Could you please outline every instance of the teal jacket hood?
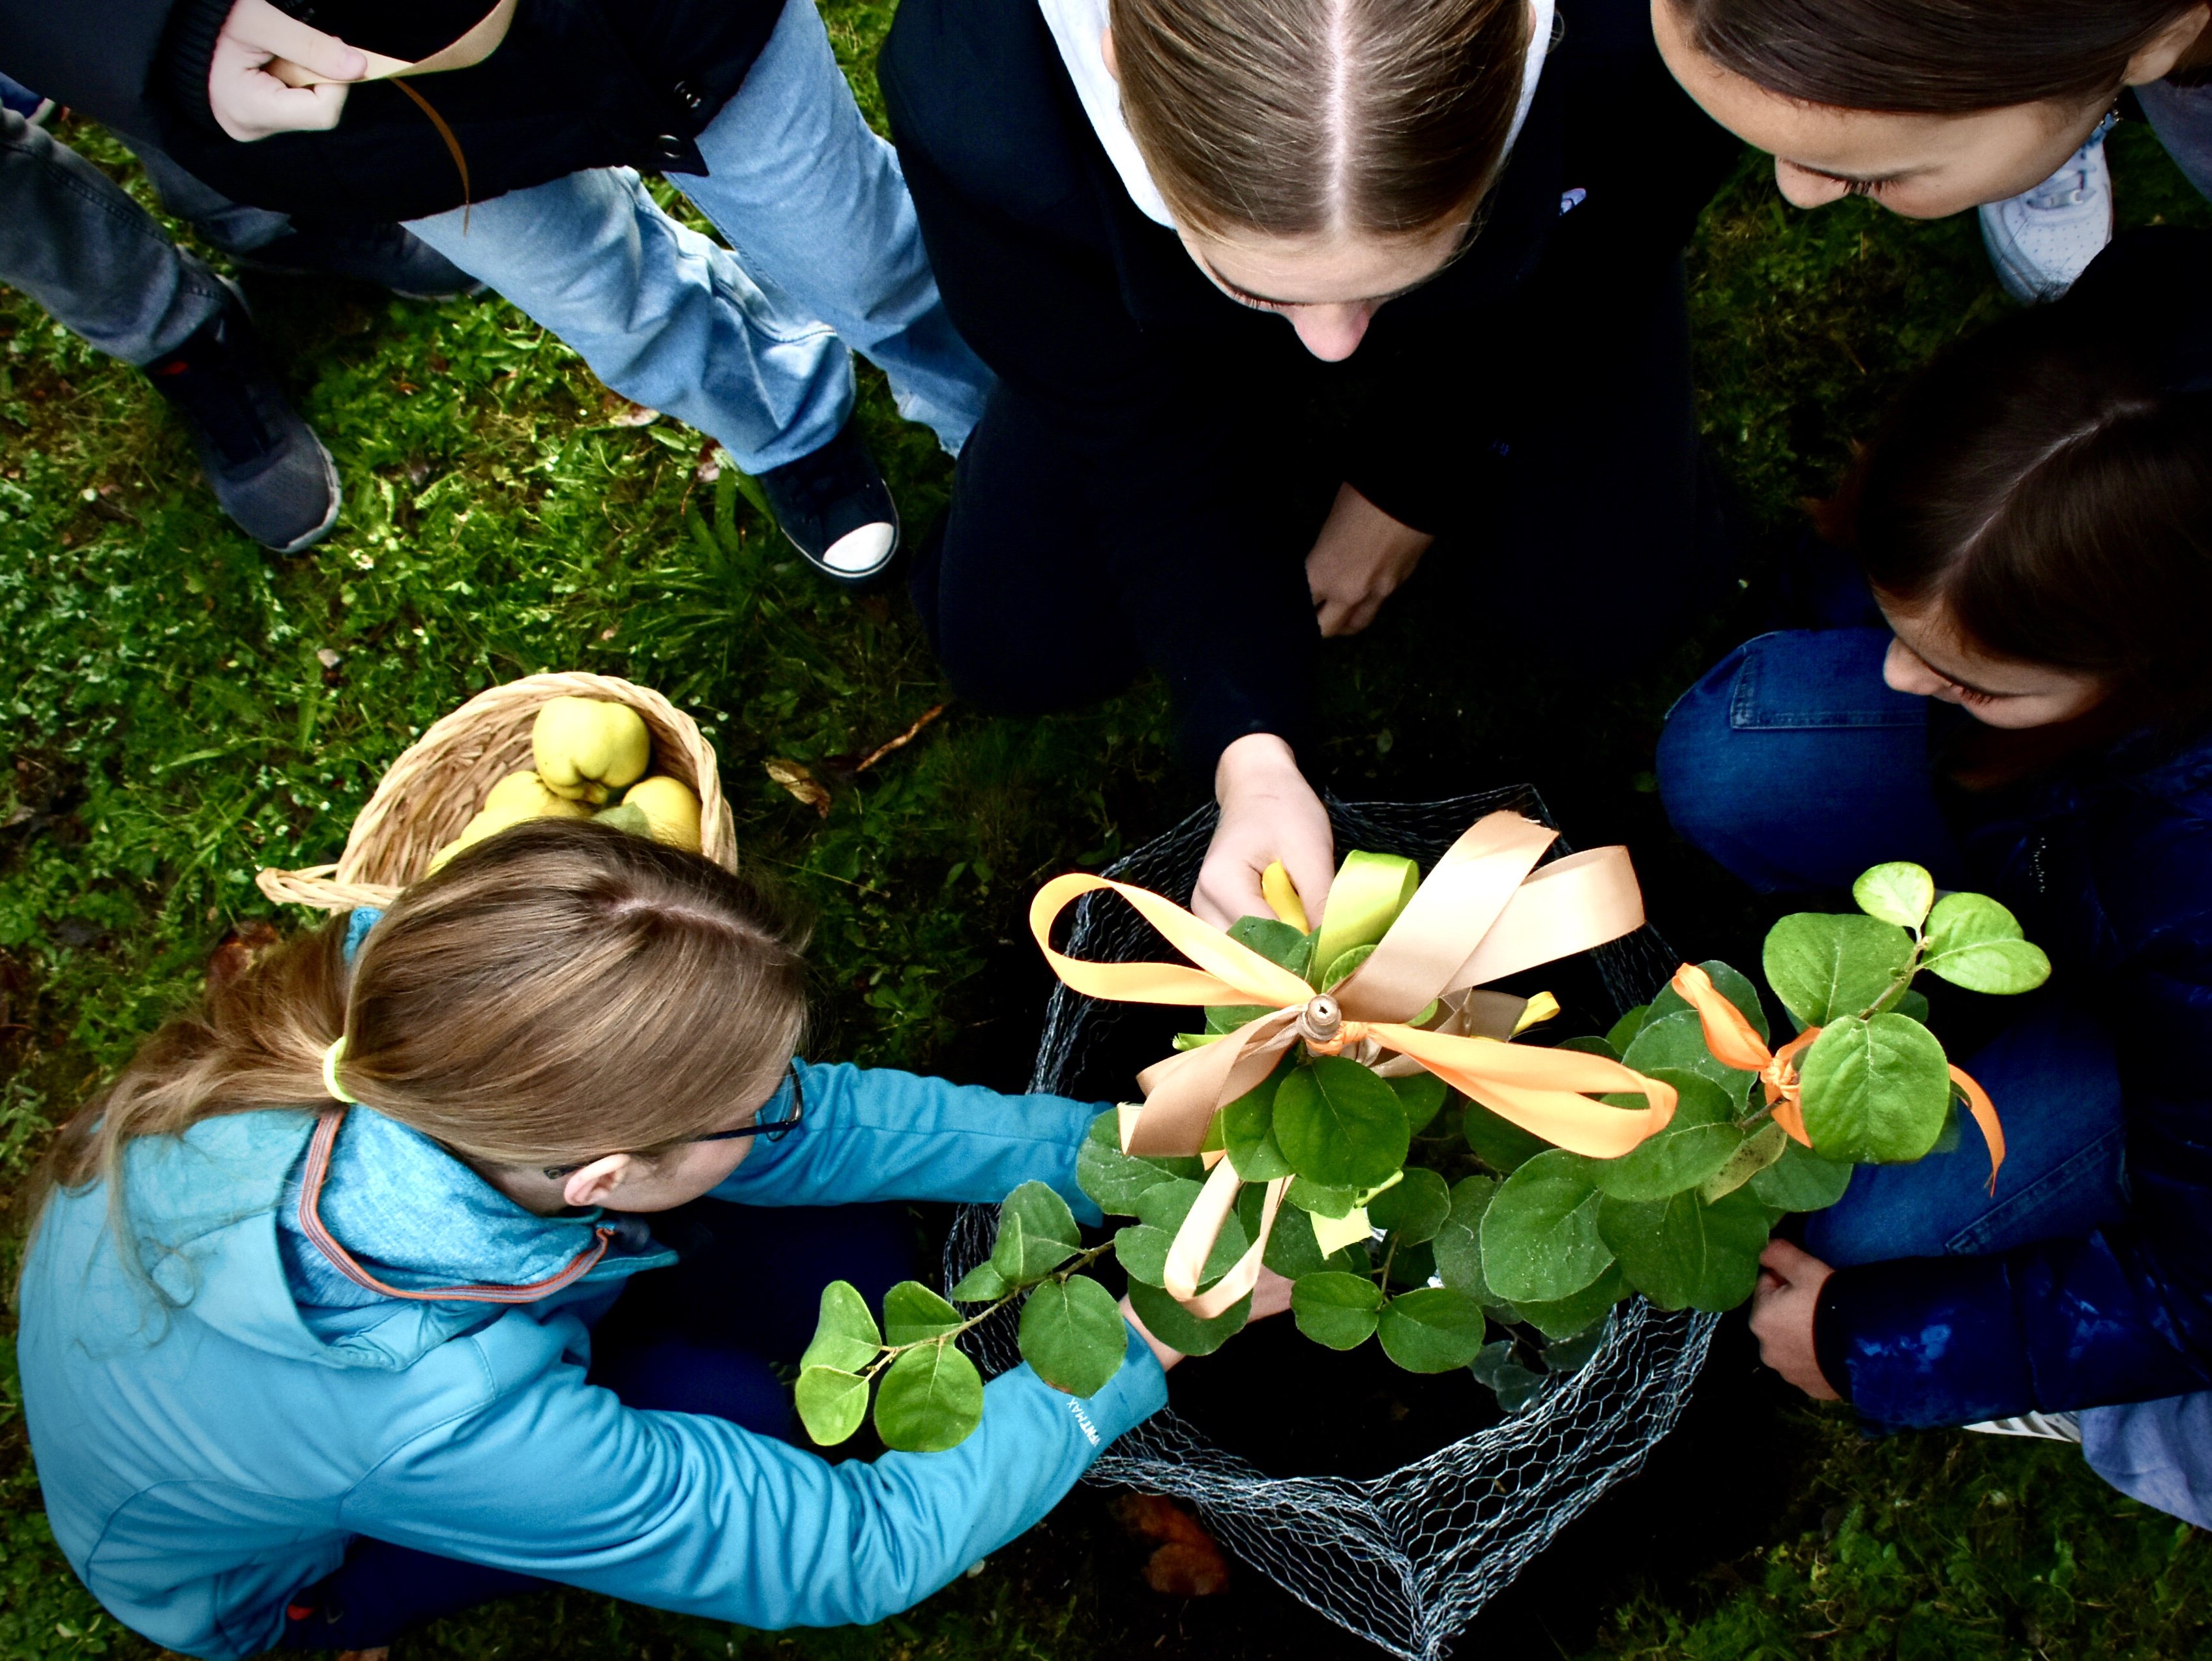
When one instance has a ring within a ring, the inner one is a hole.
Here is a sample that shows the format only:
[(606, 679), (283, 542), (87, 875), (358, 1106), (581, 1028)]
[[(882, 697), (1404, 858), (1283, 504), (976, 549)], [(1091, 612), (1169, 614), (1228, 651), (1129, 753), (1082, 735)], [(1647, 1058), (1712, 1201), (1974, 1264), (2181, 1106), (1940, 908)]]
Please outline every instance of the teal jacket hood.
[[(227, 1116), (132, 1146), (125, 1159), (125, 1261), (101, 1184), (54, 1197), (28, 1246), (18, 1346), (26, 1418), (49, 1518), (70, 1564), (118, 1621), (170, 1650), (228, 1661), (265, 1652), (283, 1633), (287, 1602), (337, 1567), (361, 1535), (756, 1628), (874, 1621), (911, 1604), (1036, 1521), (1115, 1438), (1164, 1403), (1164, 1380), (1148, 1348), (1132, 1334), (1127, 1364), (1088, 1402), (1056, 1393), (1024, 1366), (989, 1384), (982, 1426), (957, 1450), (838, 1463), (709, 1416), (634, 1410), (586, 1379), (592, 1325), (633, 1274), (669, 1259), (622, 1218), (532, 1217), (423, 1137), (357, 1106), (337, 1129), (314, 1214), (356, 1270), (407, 1297), (376, 1292), (319, 1247), (301, 1215), (317, 1111), (278, 1110)], [(897, 1073), (799, 1063), (808, 1109), (802, 1131), (750, 1155), (716, 1197), (749, 1205), (822, 1205), (897, 1199), (994, 1200), (1030, 1177), (1050, 1183), (1095, 1220), (1073, 1177), (1095, 1105), (1046, 1096), (1010, 1098)], [(600, 1227), (614, 1236), (589, 1270), (551, 1294), (514, 1304), (420, 1296), (467, 1281), (526, 1287), (560, 1272)]]

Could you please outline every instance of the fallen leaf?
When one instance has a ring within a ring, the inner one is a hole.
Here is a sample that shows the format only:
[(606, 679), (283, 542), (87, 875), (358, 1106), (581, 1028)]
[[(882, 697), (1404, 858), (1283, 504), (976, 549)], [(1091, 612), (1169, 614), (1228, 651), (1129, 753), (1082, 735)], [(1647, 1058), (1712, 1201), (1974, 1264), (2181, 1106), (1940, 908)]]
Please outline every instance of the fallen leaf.
[(270, 922), (257, 919), (242, 922), (219, 944), (207, 964), (206, 980), (213, 987), (232, 982), (250, 970), (261, 955), (279, 942), (279, 933)]
[(694, 470), (694, 481), (702, 485), (713, 484), (720, 476), (726, 459), (717, 441), (708, 437), (702, 445)]
[(1164, 1595), (1189, 1597), (1212, 1595), (1225, 1589), (1229, 1577), (1228, 1562), (1217, 1543), (1194, 1516), (1172, 1500), (1159, 1495), (1130, 1494), (1115, 1500), (1112, 1513), (1131, 1534), (1162, 1542), (1148, 1560), (1143, 1573), (1149, 1586)]
[(799, 800), (814, 808), (819, 816), (826, 818), (830, 812), (831, 800), (830, 793), (805, 766), (794, 761), (771, 758), (765, 764), (768, 776)]
[(611, 424), (619, 427), (641, 428), (650, 425), (660, 418), (661, 412), (623, 399), (619, 408), (610, 416)]

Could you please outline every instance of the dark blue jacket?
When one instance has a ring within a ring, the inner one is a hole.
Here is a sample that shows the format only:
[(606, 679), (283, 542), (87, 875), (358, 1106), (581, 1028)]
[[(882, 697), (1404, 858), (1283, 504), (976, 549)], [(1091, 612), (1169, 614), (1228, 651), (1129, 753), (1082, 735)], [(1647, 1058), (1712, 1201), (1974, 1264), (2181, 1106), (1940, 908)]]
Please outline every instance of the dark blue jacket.
[(2127, 1221), (2083, 1238), (2052, 1239), (1988, 1256), (1906, 1260), (1838, 1270), (1826, 1287), (1817, 1326), (1823, 1371), (1866, 1417), (1899, 1425), (1957, 1424), (2036, 1409), (2054, 1411), (2165, 1396), (2212, 1387), (2212, 736), (2146, 764), (2141, 740), (2045, 787), (1964, 835), (1971, 870), (2051, 952), (2063, 989), (2102, 1017), (2117, 1037), (2131, 1205)]

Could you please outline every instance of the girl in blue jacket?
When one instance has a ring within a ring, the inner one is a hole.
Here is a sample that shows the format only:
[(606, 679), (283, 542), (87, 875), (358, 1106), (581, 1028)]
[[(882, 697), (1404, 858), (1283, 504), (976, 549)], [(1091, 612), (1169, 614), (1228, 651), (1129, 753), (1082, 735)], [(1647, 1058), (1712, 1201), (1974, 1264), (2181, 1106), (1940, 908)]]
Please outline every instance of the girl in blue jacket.
[(1999, 1104), (2008, 1151), (1993, 1198), (1978, 1137), (1914, 1165), (1860, 1171), (1840, 1204), (1808, 1220), (1802, 1248), (1774, 1243), (1752, 1315), (1767, 1361), (1798, 1385), (1892, 1426), (2005, 1421), (2083, 1441), (2089, 1463), (2122, 1489), (2204, 1526), (2212, 1518), (2212, 236), (2170, 229), (2124, 237), (2096, 261), (2065, 301), (1994, 327), (1935, 368), (1904, 402), (1836, 506), (1884, 625), (1766, 635), (1736, 650), (1677, 704), (1661, 743), (1661, 789), (1677, 829), (1763, 892), (1837, 889), (1879, 861), (1920, 861), (1946, 885), (1995, 892), (2054, 960), (2050, 987), (1966, 1065)]
[[(1026, 1179), (1045, 1180), (1094, 1223), (1074, 1164), (1096, 1105), (793, 1059), (804, 1022), (799, 939), (748, 884), (701, 859), (595, 825), (538, 821), (477, 844), (395, 902), (290, 941), (159, 1032), (59, 1136), (22, 1276), (20, 1354), (26, 1413), (49, 1517), (71, 1566), (116, 1618), (168, 1648), (205, 1658), (380, 1645), (408, 1622), (548, 1580), (760, 1628), (872, 1621), (911, 1605), (1039, 1519), (1113, 1439), (1162, 1406), (1170, 1352), (1131, 1326), (1127, 1364), (1095, 1397), (1078, 1402), (1020, 1366), (988, 1384), (981, 1427), (953, 1451), (832, 1463), (783, 1439), (791, 1409), (768, 1364), (796, 1359), (823, 1282), (842, 1274), (876, 1297), (896, 1275), (896, 1229), (863, 1202), (998, 1199)], [(678, 1217), (687, 1269), (647, 1232), (645, 1217), (706, 1200)]]

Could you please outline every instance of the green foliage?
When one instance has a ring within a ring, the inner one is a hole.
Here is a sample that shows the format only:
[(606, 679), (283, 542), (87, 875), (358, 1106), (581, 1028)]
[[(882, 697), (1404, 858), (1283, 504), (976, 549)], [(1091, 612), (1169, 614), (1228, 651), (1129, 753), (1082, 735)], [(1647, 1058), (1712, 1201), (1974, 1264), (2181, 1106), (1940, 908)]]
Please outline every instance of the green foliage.
[(1356, 1348), (1375, 1333), (1385, 1299), (1382, 1289), (1368, 1275), (1342, 1271), (1311, 1272), (1298, 1279), (1293, 1288), (1292, 1313), (1300, 1331), (1316, 1342), (1339, 1351)]
[(990, 1259), (993, 1267), (1009, 1286), (1018, 1287), (1036, 1282), (1080, 1250), (1082, 1236), (1067, 1203), (1045, 1183), (1032, 1181), (1021, 1185), (1002, 1202), (997, 1238)]
[(1803, 1120), (1815, 1150), (1828, 1159), (1866, 1163), (1898, 1163), (1916, 1160), (1933, 1148), (1948, 1112), (1950, 1088), (1942, 1048), (1925, 1026), (1905, 1016), (1887, 1012), (1868, 1019), (1848, 1014), (1828, 1024), (1802, 1060)]
[(1468, 1366), (1482, 1346), (1486, 1326), (1480, 1305), (1449, 1287), (1422, 1287), (1392, 1298), (1382, 1307), (1376, 1335), (1384, 1351), (1397, 1366), (1413, 1372), (1443, 1372)]
[(1763, 967), (1771, 987), (1802, 1026), (1823, 1025), (1850, 1013), (1871, 1007), (1895, 986), (1913, 956), (1912, 939), (1905, 929), (1869, 916), (1804, 914), (1784, 917), (1770, 932), (1764, 949)]
[(1273, 1129), (1282, 1153), (1297, 1174), (1324, 1185), (1358, 1189), (1380, 1185), (1404, 1165), (1411, 1135), (1405, 1110), (1395, 1092), (1367, 1068), (1341, 1057), (1322, 1056), (1286, 1075), (1275, 1093)]
[(1852, 898), (1869, 916), (1906, 929), (1919, 929), (1935, 901), (1936, 891), (1931, 875), (1923, 867), (1905, 861), (1875, 866), (1862, 874), (1852, 885)]
[(963, 1441), (980, 1421), (983, 1408), (983, 1384), (975, 1364), (952, 1343), (936, 1341), (899, 1352), (880, 1379), (873, 1420), (885, 1446), (896, 1451), (924, 1453), (946, 1451)]
[(1591, 1284), (1612, 1260), (1613, 1254), (1601, 1236), (1598, 1219), (1603, 1197), (1592, 1177), (1592, 1161), (1564, 1150), (1553, 1149), (1535, 1156), (1505, 1178), (1484, 1212), (1480, 1233), (1486, 1278), (1493, 1291), (1513, 1302), (1558, 1300)]
[(1097, 1281), (1078, 1276), (1040, 1285), (1023, 1306), (1018, 1329), (1019, 1350), (1027, 1362), (1050, 1384), (1079, 1396), (1093, 1396), (1120, 1369), (1128, 1340), (1128, 1330), (1115, 1299)]
[(1662, 1308), (1690, 1307), (1723, 1312), (1748, 1299), (1757, 1281), (1759, 1256), (1766, 1244), (1769, 1229), (1765, 1210), (1753, 1197), (1740, 1190), (1711, 1202), (1694, 1193), (1678, 1193), (1660, 1202), (1639, 1202), (1607, 1198), (1598, 1214), (1597, 1228), (1617, 1260), (1628, 1285)]
[(2050, 976), (2050, 963), (2043, 950), (2025, 940), (2021, 926), (2007, 909), (1993, 899), (1975, 893), (1952, 893), (1937, 901), (1929, 916), (1923, 966), (1942, 978), (1972, 990), (1993, 994), (2020, 994), (2040, 986)]
[(1370, 1224), (1389, 1232), (1399, 1244), (1411, 1245), (1432, 1240), (1452, 1211), (1452, 1196), (1443, 1177), (1435, 1171), (1414, 1166), (1405, 1171), (1403, 1180), (1376, 1196), (1366, 1207)]

